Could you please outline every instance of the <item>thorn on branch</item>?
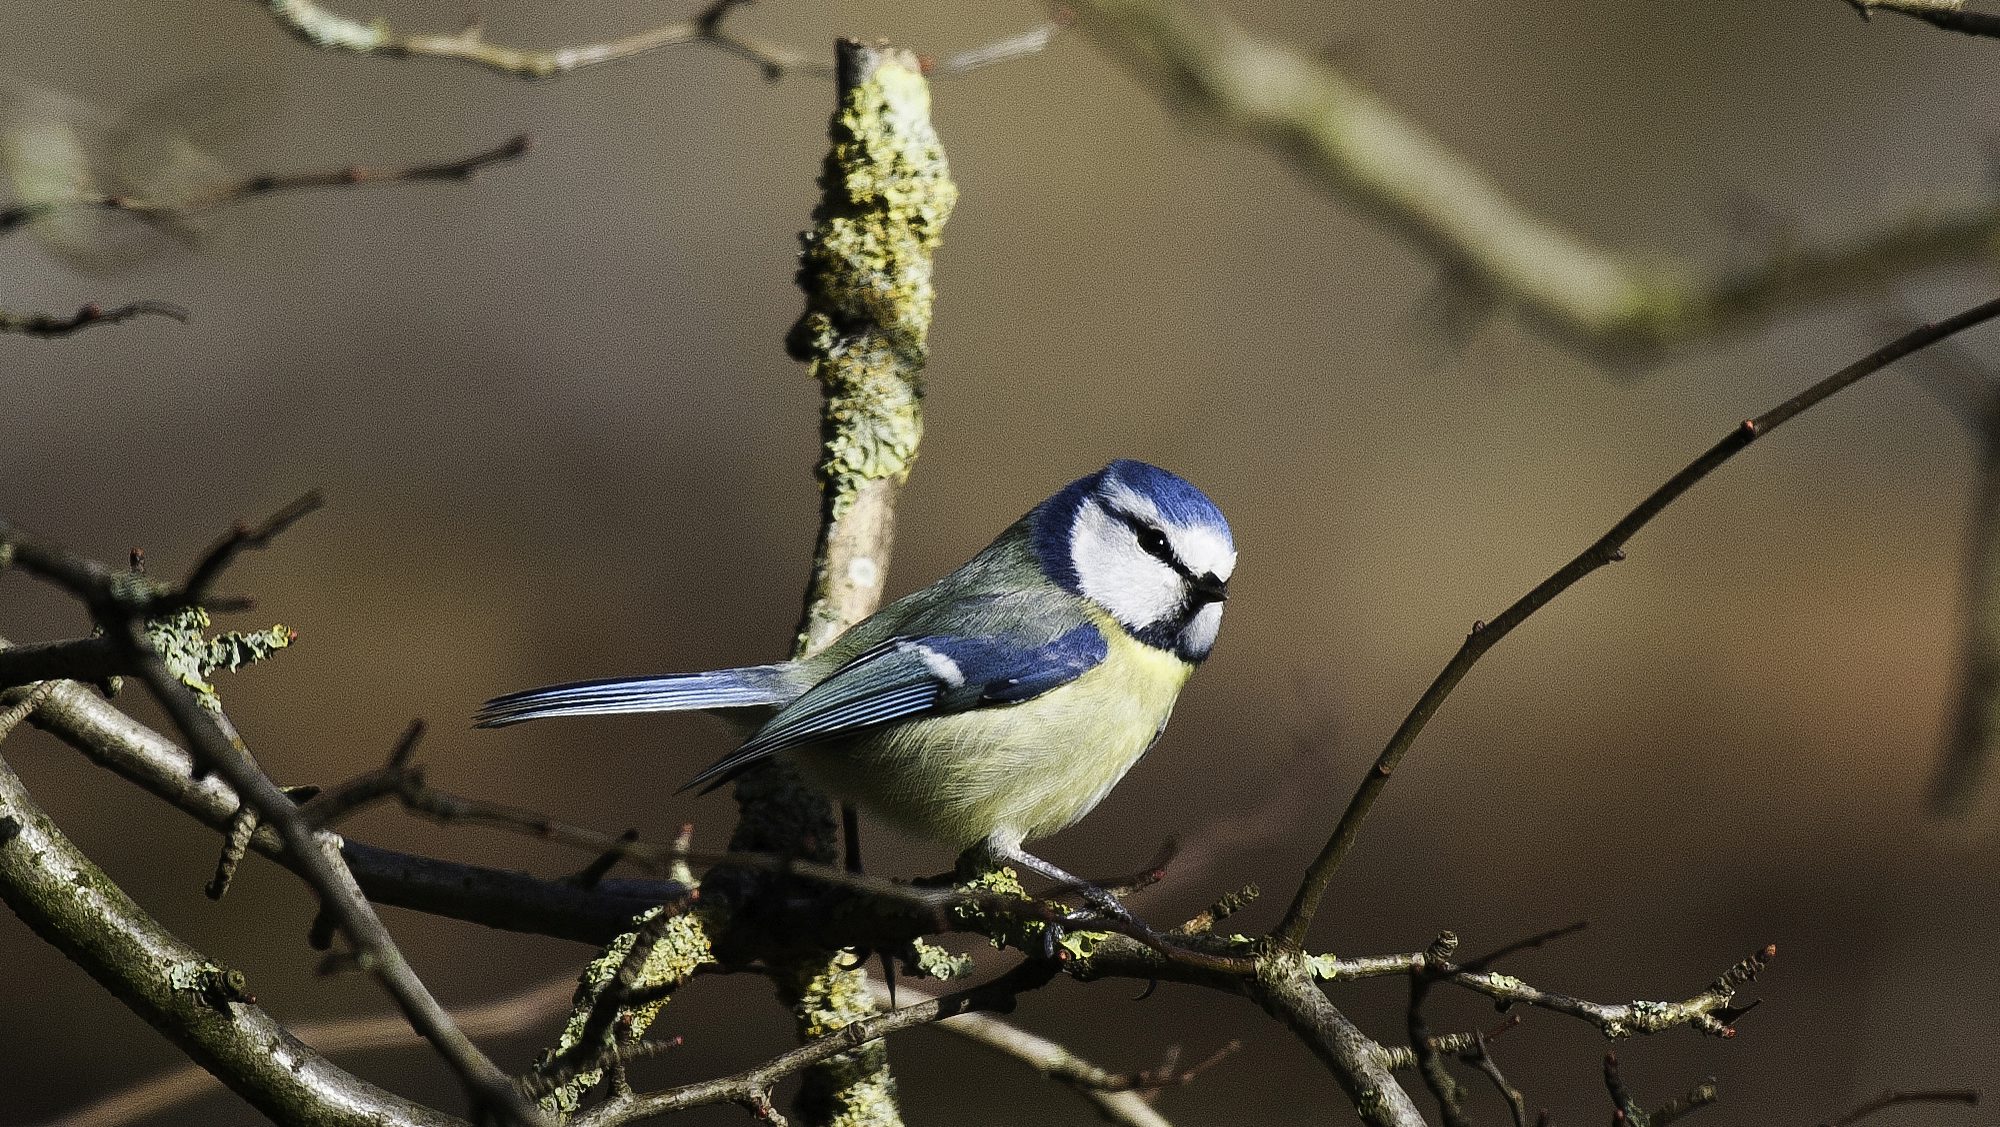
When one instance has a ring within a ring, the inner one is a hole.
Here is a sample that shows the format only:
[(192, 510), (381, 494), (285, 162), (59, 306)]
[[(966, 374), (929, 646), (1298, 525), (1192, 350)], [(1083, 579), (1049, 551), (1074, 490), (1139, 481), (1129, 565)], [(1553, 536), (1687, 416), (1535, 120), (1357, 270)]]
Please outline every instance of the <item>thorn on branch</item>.
[(569, 883), (584, 889), (594, 889), (614, 867), (629, 854), (628, 846), (639, 841), (640, 833), (637, 828), (628, 828), (620, 836), (616, 845), (606, 850), (577, 873), (567, 879)]

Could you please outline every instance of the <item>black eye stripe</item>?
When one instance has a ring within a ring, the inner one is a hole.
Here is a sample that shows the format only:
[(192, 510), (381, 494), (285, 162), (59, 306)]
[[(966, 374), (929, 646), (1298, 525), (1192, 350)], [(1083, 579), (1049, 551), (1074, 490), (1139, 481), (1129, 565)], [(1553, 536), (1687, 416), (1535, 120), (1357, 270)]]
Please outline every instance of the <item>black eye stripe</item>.
[(1170, 540), (1164, 532), (1136, 515), (1123, 510), (1107, 506), (1107, 511), (1120, 520), (1132, 531), (1140, 547), (1149, 554), (1166, 564), (1181, 576), (1192, 579), (1192, 572), (1174, 553)]

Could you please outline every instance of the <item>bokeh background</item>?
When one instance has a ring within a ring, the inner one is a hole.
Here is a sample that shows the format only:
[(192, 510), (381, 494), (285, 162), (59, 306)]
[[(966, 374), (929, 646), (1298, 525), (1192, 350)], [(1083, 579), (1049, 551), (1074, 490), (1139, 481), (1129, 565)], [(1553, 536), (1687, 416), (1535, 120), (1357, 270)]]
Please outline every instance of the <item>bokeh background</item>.
[[(487, 695), (564, 678), (770, 660), (787, 644), (812, 543), (816, 389), (778, 343), (801, 303), (790, 277), (820, 158), (831, 83), (804, 77), (773, 84), (719, 51), (681, 48), (536, 86), (448, 65), (335, 57), (292, 42), (253, 4), (5, 6), (0, 61), (21, 82), (116, 108), (186, 83), (235, 87), (232, 109), (205, 108), (218, 158), (241, 173), (440, 159), (531, 131), (532, 157), (462, 183), (267, 198), (212, 217), (205, 245), (86, 275), (19, 234), (5, 242), (0, 298), (13, 309), (156, 297), (190, 306), (193, 322), (141, 321), (52, 342), (0, 336), (0, 506), (14, 519), (109, 561), (138, 545), (173, 572), (229, 523), (321, 485), (332, 506), (232, 575), (300, 644), (222, 688), (246, 737), (283, 782), (330, 781), (375, 764), (412, 716), (434, 722), (422, 754), (438, 784), (661, 840), (686, 819), (719, 846), (733, 808), (671, 792), (727, 740), (701, 719), (599, 720), (478, 733), (459, 723)], [(1268, 926), (1366, 763), (1472, 622), (1497, 612), (1723, 430), (1873, 345), (1883, 302), (1943, 311), (1987, 295), (1985, 272), (1932, 273), (1634, 370), (1608, 372), (1499, 319), (1460, 343), (1439, 326), (1434, 264), (1256, 148), (1176, 115), (1084, 35), (1070, 33), (1044, 54), (937, 86), (936, 116), (964, 195), (942, 251), (925, 451), (905, 499), (892, 591), (927, 583), (1056, 486), (1119, 455), (1159, 461), (1207, 487), (1234, 522), (1243, 557), (1220, 649), (1187, 691), (1168, 736), (1097, 813), (1043, 851), (1081, 872), (1130, 871), (1176, 835), (1188, 854), (1139, 910), (1171, 922), (1247, 880), (1268, 890), (1244, 927)], [(1656, 1102), (1712, 1072), (1725, 1089), (1708, 1122), (1812, 1124), (1887, 1086), (2000, 1085), (1997, 844), (1989, 816), (1942, 830), (1917, 813), (1953, 670), (1973, 444), (1907, 368), (1861, 386), (1741, 457), (1486, 659), (1425, 734), (1333, 889), (1314, 942), (1341, 954), (1414, 949), (1449, 927), (1476, 950), (1579, 918), (1590, 930), (1514, 964), (1531, 981), (1607, 1000), (1684, 996), (1766, 941), (1782, 950), (1735, 1042), (1678, 1033), (1622, 1046), (1627, 1080)], [(1533, 210), (1635, 254), (1722, 266), (1789, 238), (1838, 237), (1984, 182), (2000, 47), (1822, 3), (1261, 3), (1235, 5), (1245, 23), (1331, 56), (1486, 168)], [(315, 979), (302, 886), (256, 861), (219, 906), (202, 898), (216, 838), (35, 732), (4, 749), (60, 823), (174, 931), (250, 976), (262, 1003), (296, 1021), (388, 1009), (364, 978)], [(1345, 1122), (1346, 1103), (1308, 1054), (1242, 1002), (1168, 986), (1142, 1003), (1121, 984), (1059, 984), (1026, 1000), (1018, 1019), (1117, 1069), (1242, 1038), (1244, 1051), (1159, 1104), (1179, 1124)], [(177, 1052), (13, 919), (0, 926), (0, 1123), (28, 1123), (177, 1062)], [(892, 1043), (912, 1123), (1090, 1122), (1085, 1105), (1022, 1069), (925, 1029)], [(941, 55), (1040, 19), (1033, 6), (784, 3), (749, 9), (741, 26), (815, 50), (838, 33), (885, 37)], [(469, 1005), (578, 970), (589, 950), (392, 912), (389, 923), (444, 999)], [(784, 1014), (747, 978), (686, 989), (658, 1028), (688, 1041), (643, 1074), (659, 1085), (740, 1069), (790, 1043)], [(1572, 1123), (1607, 1116), (1594, 1030), (1541, 1013), (1495, 1050), (1530, 1100)], [(678, 7), (492, 3), (489, 34), (526, 43), (581, 41), (653, 24)], [(378, 842), (560, 874), (579, 859), (509, 836), (429, 826), (384, 811), (353, 827)], [(81, 613), (16, 575), (0, 575), (0, 633), (17, 641), (75, 635)], [(380, 1083), (457, 1108), (454, 1081), (422, 1050), (382, 1050), (341, 1058)], [(1336, 992), (1371, 1032), (1400, 1036), (1400, 987)], [(878, 872), (935, 872), (948, 857), (875, 835)], [(256, 1122), (221, 1089), (159, 1122)], [(559, 1018), (486, 1043), (507, 1067), (525, 1066)], [(1490, 1006), (1439, 993), (1435, 1028), (1491, 1025)], [(452, 27), (459, 9), (412, 2), (375, 5), (406, 26)], [(1902, 1119), (1966, 1123), (1959, 1108), (1900, 1112)], [(726, 1106), (684, 1121), (739, 1122)]]

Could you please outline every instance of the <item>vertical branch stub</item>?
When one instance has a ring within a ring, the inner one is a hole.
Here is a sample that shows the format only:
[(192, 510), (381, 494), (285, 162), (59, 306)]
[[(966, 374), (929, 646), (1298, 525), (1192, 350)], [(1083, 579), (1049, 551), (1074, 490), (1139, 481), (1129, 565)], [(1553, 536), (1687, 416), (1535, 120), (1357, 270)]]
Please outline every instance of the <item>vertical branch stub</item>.
[(906, 50), (845, 40), (838, 44), (839, 94), (812, 227), (801, 235), (802, 253), (797, 279), (807, 306), (787, 335), (787, 351), (808, 365), (823, 389), (821, 480), (824, 508), (820, 539), (799, 640), (801, 654), (818, 648), (878, 606), (893, 532), (894, 500), (915, 459), (922, 431), (921, 395), (934, 293), (932, 275), (934, 254), (958, 193), (931, 121), (929, 90), (916, 57)]

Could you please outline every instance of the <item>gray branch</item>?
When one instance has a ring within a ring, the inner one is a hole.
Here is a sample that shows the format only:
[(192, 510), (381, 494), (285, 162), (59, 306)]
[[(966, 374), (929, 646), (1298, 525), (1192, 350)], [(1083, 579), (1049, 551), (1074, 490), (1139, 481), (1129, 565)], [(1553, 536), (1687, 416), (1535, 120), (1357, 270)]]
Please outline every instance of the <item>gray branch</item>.
[(17, 775), (0, 759), (0, 898), (34, 931), (251, 1104), (276, 1121), (359, 1127), (465, 1127), (462, 1121), (384, 1091), (332, 1065), (256, 1005), (240, 972), (218, 966), (165, 930), (60, 833), (26, 791)]

